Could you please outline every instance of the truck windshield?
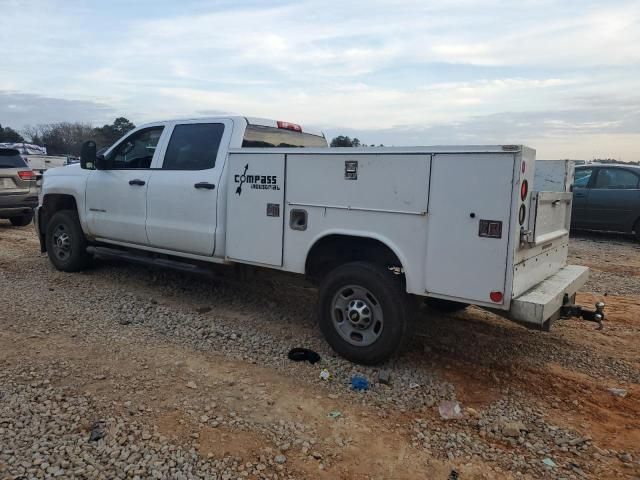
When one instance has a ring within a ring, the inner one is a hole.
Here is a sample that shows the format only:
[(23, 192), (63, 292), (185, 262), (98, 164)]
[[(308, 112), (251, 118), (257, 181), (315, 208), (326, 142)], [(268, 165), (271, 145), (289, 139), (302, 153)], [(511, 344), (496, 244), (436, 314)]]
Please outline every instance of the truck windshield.
[(0, 149), (0, 168), (23, 168), (27, 167), (27, 165), (20, 155), (18, 151), (14, 149)]
[(290, 130), (272, 127), (257, 125), (248, 125), (245, 132), (242, 147), (247, 148), (284, 148), (295, 147), (318, 148), (324, 148), (328, 146), (325, 138), (321, 136)]

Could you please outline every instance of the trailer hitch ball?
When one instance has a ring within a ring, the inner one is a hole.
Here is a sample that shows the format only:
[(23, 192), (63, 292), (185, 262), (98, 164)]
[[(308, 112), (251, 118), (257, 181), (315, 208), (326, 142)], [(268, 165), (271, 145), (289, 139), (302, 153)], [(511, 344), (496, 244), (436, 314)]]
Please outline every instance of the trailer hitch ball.
[(598, 325), (597, 330), (603, 330), (603, 322), (605, 319), (605, 312), (604, 314), (605, 303), (600, 301), (595, 304), (595, 310), (593, 311), (587, 309), (581, 306), (570, 303), (569, 296), (565, 294), (561, 311), (561, 318), (570, 318), (574, 317), (597, 323)]

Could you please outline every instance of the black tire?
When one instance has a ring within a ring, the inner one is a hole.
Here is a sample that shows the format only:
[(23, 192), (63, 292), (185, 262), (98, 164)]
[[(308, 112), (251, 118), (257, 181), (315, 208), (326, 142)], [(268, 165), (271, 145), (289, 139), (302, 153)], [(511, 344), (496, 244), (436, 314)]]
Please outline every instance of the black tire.
[[(408, 298), (400, 278), (386, 268), (366, 262), (353, 262), (338, 267), (328, 273), (323, 279), (320, 287), (318, 312), (320, 328), (326, 340), (336, 353), (353, 362), (366, 365), (374, 365), (386, 361), (400, 348), (407, 336), (410, 312)], [(370, 327), (366, 329), (367, 340), (358, 339), (358, 335), (366, 330), (359, 330), (349, 318), (351, 305), (355, 308), (359, 304), (365, 303), (363, 312), (369, 311), (368, 318)], [(363, 297), (365, 301), (359, 301), (357, 295), (351, 296), (345, 294), (353, 285), (367, 292)], [(350, 335), (340, 328), (340, 324), (354, 331)], [(345, 302), (347, 309), (338, 308), (336, 302)], [(349, 341), (344, 338), (349, 337)]]
[(634, 227), (635, 238), (640, 242), (640, 219), (638, 219), (635, 224)]
[(436, 298), (432, 297), (425, 299), (425, 304), (430, 308), (437, 311), (444, 313), (452, 313), (464, 310), (470, 305), (468, 304), (459, 302)]
[(20, 216), (12, 217), (9, 219), (12, 225), (17, 227), (21, 227), (29, 225), (33, 220), (34, 215), (32, 210), (31, 212)]
[(52, 264), (59, 270), (69, 272), (76, 272), (84, 269), (90, 264), (91, 256), (86, 252), (87, 242), (79, 222), (77, 212), (70, 210), (62, 210), (55, 213), (49, 220), (47, 224), (45, 238), (48, 256)]

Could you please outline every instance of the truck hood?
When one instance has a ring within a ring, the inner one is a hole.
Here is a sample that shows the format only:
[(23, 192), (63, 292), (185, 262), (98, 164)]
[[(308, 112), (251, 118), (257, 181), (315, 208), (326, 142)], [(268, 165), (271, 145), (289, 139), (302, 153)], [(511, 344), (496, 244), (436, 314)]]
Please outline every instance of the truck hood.
[(66, 166), (53, 168), (49, 169), (44, 172), (44, 177), (47, 178), (55, 176), (87, 176), (91, 170), (86, 170), (81, 168), (79, 163)]

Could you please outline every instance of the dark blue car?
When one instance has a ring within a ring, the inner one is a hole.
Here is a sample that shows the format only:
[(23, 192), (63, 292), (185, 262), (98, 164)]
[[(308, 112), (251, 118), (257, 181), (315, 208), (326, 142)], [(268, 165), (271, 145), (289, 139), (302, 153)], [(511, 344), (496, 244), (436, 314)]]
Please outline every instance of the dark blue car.
[(640, 166), (612, 165), (593, 165), (576, 166), (573, 191), (572, 227), (585, 229), (634, 233), (640, 241)]

